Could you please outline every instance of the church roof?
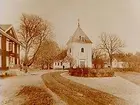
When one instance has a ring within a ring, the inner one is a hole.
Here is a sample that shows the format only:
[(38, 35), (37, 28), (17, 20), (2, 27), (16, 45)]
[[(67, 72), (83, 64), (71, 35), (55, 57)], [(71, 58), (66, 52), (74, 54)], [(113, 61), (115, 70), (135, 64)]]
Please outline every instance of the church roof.
[(69, 40), (67, 43), (68, 44), (73, 42), (84, 43), (92, 43), (92, 42), (84, 32), (81, 28), (79, 22), (78, 23), (78, 27), (71, 38)]

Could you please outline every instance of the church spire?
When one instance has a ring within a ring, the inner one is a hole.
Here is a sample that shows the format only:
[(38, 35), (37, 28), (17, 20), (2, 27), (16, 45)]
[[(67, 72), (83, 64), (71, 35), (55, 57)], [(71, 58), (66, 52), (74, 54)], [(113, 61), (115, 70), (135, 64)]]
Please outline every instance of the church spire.
[(80, 27), (80, 21), (78, 17), (78, 27)]

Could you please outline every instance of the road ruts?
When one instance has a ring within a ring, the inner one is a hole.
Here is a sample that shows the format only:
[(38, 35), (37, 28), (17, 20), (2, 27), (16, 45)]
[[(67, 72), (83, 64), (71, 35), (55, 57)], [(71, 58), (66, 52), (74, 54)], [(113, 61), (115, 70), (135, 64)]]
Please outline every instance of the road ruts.
[(42, 75), (42, 78), (46, 86), (59, 96), (61, 97), (63, 101), (64, 101), (69, 105), (129, 105), (127, 101), (124, 100), (110, 94), (102, 92), (101, 91), (90, 88), (81, 84), (76, 83), (63, 77), (60, 74), (63, 72), (51, 72), (53, 73), (49, 73)]

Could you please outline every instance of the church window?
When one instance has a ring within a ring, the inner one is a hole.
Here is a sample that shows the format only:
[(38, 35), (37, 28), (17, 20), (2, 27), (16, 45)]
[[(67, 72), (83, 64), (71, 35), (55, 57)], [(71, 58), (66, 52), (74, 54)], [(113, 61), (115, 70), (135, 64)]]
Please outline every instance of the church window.
[(85, 41), (85, 38), (83, 36), (79, 36), (79, 38), (81, 41)]
[(81, 52), (84, 52), (84, 48), (81, 48)]

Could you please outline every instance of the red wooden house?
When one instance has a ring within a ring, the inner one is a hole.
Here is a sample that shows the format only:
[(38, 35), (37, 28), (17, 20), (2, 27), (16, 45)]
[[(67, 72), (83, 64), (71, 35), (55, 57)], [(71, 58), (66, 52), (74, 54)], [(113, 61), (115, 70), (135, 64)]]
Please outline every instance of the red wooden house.
[(8, 24), (4, 25), (0, 25), (0, 70), (8, 70), (10, 68), (16, 67), (15, 66), (20, 64), (20, 44), (17, 38), (17, 36), (14, 29), (12, 25), (7, 25)]

